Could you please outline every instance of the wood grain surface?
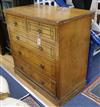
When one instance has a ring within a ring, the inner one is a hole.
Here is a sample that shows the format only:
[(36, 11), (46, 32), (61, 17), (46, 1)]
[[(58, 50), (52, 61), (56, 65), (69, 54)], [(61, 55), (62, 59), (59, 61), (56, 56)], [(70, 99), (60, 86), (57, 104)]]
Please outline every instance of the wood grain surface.
[(85, 10), (61, 8), (49, 6), (31, 5), (30, 6), (26, 6), (9, 9), (8, 8), (5, 12), (6, 20), (8, 24), (8, 29), (10, 37), (10, 41), (12, 50), (12, 55), (14, 59), (16, 73), (18, 74), (30, 84), (37, 90), (45, 96), (51, 101), (58, 105), (60, 105), (69, 100), (83, 88), (86, 80), (86, 76), (88, 60), (88, 53), (90, 40), (91, 18), (92, 20), (94, 14), (91, 12)]

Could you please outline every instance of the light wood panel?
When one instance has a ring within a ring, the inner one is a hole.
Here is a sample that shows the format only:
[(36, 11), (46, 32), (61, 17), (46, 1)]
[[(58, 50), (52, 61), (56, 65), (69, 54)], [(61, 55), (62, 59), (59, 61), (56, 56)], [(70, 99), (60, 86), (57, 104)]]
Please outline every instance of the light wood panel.
[[(60, 58), (60, 62), (59, 60), (60, 66), (60, 71), (64, 71), (60, 73), (60, 90), (61, 96), (64, 96), (69, 93), (71, 89), (77, 89), (78, 84), (85, 84), (86, 74), (88, 62), (88, 55), (90, 36), (89, 37), (90, 33), (91, 21), (91, 16), (85, 16), (84, 18), (80, 18), (80, 20), (76, 20), (66, 24), (60, 26), (59, 31), (61, 36), (60, 37), (60, 52), (59, 50)], [(67, 38), (64, 37), (67, 36)], [(66, 78), (65, 76), (66, 74)], [(65, 33), (66, 32), (68, 33)], [(83, 32), (85, 33), (82, 33)]]

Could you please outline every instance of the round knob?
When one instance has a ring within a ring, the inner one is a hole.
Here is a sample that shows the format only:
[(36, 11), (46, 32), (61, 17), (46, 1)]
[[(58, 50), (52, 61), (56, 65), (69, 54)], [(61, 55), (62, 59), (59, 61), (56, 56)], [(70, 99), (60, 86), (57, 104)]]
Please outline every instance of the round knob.
[(14, 22), (14, 25), (17, 26), (19, 24), (16, 22)]
[(23, 54), (19, 51), (18, 54), (21, 55)]
[(20, 37), (18, 36), (15, 37), (17, 38), (15, 39), (20, 40)]
[(24, 70), (22, 66), (21, 67), (22, 72)]
[(42, 30), (40, 29), (37, 30), (39, 31), (37, 32), (42, 33)]
[(42, 64), (40, 64), (41, 69), (45, 69), (45, 66)]

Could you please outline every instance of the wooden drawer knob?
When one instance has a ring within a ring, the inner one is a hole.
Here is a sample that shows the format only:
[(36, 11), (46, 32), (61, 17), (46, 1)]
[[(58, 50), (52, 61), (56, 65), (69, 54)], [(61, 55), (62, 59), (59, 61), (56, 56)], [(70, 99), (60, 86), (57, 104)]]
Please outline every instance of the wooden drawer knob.
[(41, 69), (45, 69), (45, 66), (42, 64), (40, 64), (40, 67)]
[(45, 85), (45, 82), (43, 81), (41, 81), (41, 85)]
[(18, 53), (19, 55), (23, 55), (22, 54), (19, 50)]
[(16, 22), (14, 22), (14, 26), (17, 26), (19, 24)]
[(15, 37), (17, 38), (15, 39), (20, 40), (20, 37), (18, 36)]

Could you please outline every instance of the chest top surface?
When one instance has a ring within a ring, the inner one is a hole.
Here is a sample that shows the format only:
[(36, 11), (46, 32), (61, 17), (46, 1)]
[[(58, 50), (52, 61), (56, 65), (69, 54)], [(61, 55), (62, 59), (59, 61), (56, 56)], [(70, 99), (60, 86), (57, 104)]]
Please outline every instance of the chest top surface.
[(5, 13), (19, 16), (26, 17), (36, 20), (39, 20), (41, 22), (45, 22), (53, 24), (57, 24), (62, 23), (69, 20), (70, 19), (77, 18), (87, 15), (91, 14), (91, 12), (86, 10), (77, 9), (73, 8), (69, 8), (68, 10), (68, 8), (56, 7), (52, 6), (36, 5), (30, 5), (26, 6), (16, 7), (8, 9), (7, 10), (6, 8)]

